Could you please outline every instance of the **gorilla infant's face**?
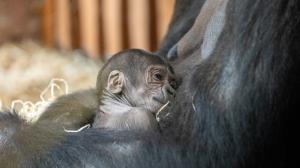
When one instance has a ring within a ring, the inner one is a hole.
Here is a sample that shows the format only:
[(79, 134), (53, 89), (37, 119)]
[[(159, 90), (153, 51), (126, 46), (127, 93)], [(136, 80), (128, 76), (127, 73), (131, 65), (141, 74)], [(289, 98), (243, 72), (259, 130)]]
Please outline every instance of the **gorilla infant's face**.
[[(110, 108), (106, 110), (118, 109), (122, 111), (121, 107), (113, 108), (111, 106), (120, 105), (120, 103), (129, 105), (129, 106), (142, 108), (147, 111), (155, 113), (166, 103), (174, 98), (176, 90), (178, 86), (173, 69), (168, 63), (158, 56), (141, 50), (134, 49), (121, 52), (117, 54), (109, 60), (99, 74), (97, 81), (97, 88), (101, 94), (103, 89), (102, 81), (106, 83), (104, 89), (110, 93), (113, 100), (120, 102), (109, 103)], [(106, 103), (103, 100), (102, 103)]]
[(170, 66), (158, 64), (157, 65), (153, 64), (155, 65), (150, 65), (146, 68), (145, 72), (139, 72), (144, 74), (142, 76), (136, 75), (141, 78), (134, 81), (138, 81), (138, 83), (133, 85), (131, 81), (127, 79), (125, 83), (125, 88), (127, 88), (124, 93), (133, 103), (134, 106), (138, 107), (142, 107), (150, 112), (155, 113), (165, 104), (169, 101), (173, 99), (175, 95), (175, 91), (177, 88), (177, 84), (174, 73)]

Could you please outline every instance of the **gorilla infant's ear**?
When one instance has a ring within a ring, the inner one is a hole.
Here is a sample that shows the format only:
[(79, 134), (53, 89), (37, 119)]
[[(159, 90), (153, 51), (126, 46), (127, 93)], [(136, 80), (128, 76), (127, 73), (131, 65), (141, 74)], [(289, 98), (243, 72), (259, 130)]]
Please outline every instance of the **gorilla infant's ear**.
[(123, 72), (116, 70), (112, 70), (114, 71), (111, 71), (108, 77), (107, 84), (107, 85), (106, 89), (111, 92), (115, 94), (120, 93), (122, 91), (124, 83), (124, 76)]

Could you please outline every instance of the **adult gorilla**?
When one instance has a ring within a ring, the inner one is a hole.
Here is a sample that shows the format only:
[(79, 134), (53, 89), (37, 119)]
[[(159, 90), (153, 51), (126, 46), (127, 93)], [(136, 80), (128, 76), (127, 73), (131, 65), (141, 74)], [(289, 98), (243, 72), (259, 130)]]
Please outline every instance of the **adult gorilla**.
[[(138, 132), (120, 132), (97, 129), (91, 129), (77, 133), (67, 135), (47, 122), (36, 125), (26, 126), (14, 114), (4, 113), (0, 114), (0, 165), (6, 167), (175, 167), (270, 167), (287, 167), (286, 159), (287, 155), (286, 138), (287, 133), (286, 122), (289, 113), (298, 109), (296, 105), (296, 96), (300, 94), (297, 85), (299, 78), (299, 50), (300, 38), (299, 34), (300, 2), (296, 0), (208, 0), (203, 6), (193, 25), (185, 35), (179, 41), (172, 39), (164, 39), (169, 45), (161, 50), (169, 50), (170, 45), (176, 44), (168, 54), (176, 59), (173, 63), (177, 72), (181, 75), (183, 81), (178, 91), (176, 101), (168, 110), (170, 116), (163, 118), (164, 128), (164, 139), (158, 135), (145, 135)], [(170, 28), (170, 32), (182, 32), (175, 26)]]

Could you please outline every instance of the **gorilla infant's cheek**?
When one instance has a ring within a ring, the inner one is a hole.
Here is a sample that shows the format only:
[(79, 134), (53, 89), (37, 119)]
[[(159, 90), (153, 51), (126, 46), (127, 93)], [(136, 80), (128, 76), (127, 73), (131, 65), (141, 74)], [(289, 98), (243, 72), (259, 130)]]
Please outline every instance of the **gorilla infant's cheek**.
[(146, 93), (144, 88), (139, 88), (135, 90), (132, 92), (134, 103), (135, 101), (136, 105), (141, 105), (145, 104), (145, 102), (148, 98), (148, 94)]

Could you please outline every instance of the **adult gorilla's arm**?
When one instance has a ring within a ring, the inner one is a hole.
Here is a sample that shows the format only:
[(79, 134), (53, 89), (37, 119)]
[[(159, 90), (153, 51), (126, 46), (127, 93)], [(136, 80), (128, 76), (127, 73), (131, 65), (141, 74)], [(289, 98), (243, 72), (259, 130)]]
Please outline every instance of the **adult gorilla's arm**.
[(224, 28), (226, 21), (226, 12), (228, 0), (208, 0), (203, 6), (193, 25), (187, 33), (177, 42), (176, 47), (171, 49), (167, 56), (169, 58), (170, 56), (173, 57), (171, 63), (174, 67), (177, 76), (181, 78), (188, 76), (194, 69), (194, 67), (202, 63), (214, 50), (216, 46), (220, 36)]
[(176, 0), (174, 11), (172, 17), (167, 33), (164, 38), (157, 53), (162, 56), (166, 56), (169, 51), (182, 37), (185, 33), (189, 31), (189, 30), (192, 26), (193, 25), (196, 18), (197, 17), (202, 6), (206, 0)]
[(185, 162), (179, 155), (177, 146), (165, 140), (159, 134), (147, 132), (147, 134), (133, 131), (121, 131), (101, 129), (89, 129), (76, 133), (67, 133), (63, 131), (59, 125), (55, 125), (47, 120), (33, 124), (27, 124), (21, 120), (14, 113), (8, 112), (0, 112), (0, 163), (1, 167), (10, 168), (51, 168), (55, 167), (59, 168), (72, 167), (93, 167), (120, 168), (124, 167), (137, 168), (169, 167), (180, 168), (186, 166), (191, 167), (188, 165), (192, 162)]

